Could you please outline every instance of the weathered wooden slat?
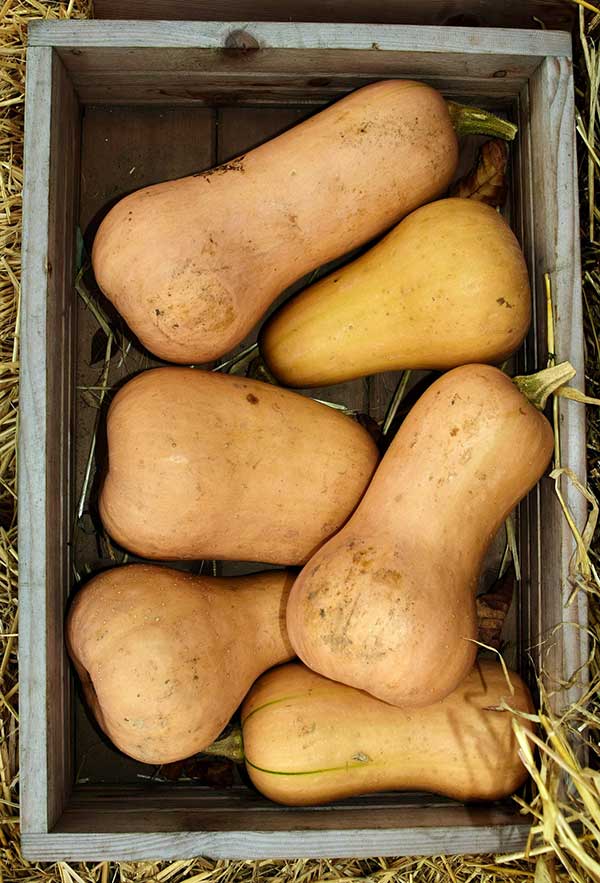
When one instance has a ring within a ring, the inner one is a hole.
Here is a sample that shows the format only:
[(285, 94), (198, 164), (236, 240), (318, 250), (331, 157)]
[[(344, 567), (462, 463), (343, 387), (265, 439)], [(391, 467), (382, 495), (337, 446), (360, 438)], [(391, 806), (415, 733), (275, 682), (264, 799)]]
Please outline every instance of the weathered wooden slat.
[[(579, 227), (572, 67), (569, 59), (547, 58), (530, 81), (530, 107), (531, 173), (535, 188), (532, 201), (536, 296), (538, 364), (544, 366), (547, 353), (546, 312), (543, 273), (550, 273), (555, 315), (556, 355), (559, 360), (569, 359), (578, 372), (573, 386), (584, 388), (581, 276), (579, 249)], [(533, 644), (545, 639), (541, 660), (546, 674), (546, 686), (554, 695), (553, 700), (557, 709), (577, 699), (585, 682), (586, 672), (571, 686), (564, 686), (586, 662), (588, 652), (587, 597), (579, 590), (571, 604), (566, 604), (573, 590), (569, 575), (575, 542), (555, 495), (553, 481), (546, 477), (540, 484), (539, 529), (540, 533), (539, 606), (531, 611), (534, 629), (530, 637)], [(559, 407), (562, 463), (584, 481), (586, 473), (585, 410), (578, 403), (561, 399)], [(566, 479), (561, 487), (576, 524), (582, 529), (586, 515), (586, 501)]]
[(72, 834), (51, 833), (46, 835), (26, 834), (22, 835), (22, 849), (24, 857), (41, 861), (130, 861), (191, 859), (200, 856), (213, 859), (243, 860), (264, 859), (326, 858), (339, 853), (356, 857), (451, 854), (512, 852), (522, 849), (526, 845), (529, 828), (527, 824), (475, 828), (468, 820), (464, 826), (449, 827), (376, 829), (367, 832), (364, 828), (346, 830), (332, 829), (272, 832), (254, 831), (187, 831), (178, 833)]
[(24, 214), (21, 325), (21, 358), (22, 362), (19, 441), (20, 587), (21, 634), (20, 655), (21, 703), (21, 814), (23, 831), (48, 831), (62, 811), (72, 782), (72, 749), (70, 684), (63, 643), (63, 619), (70, 573), (69, 544), (72, 519), (71, 490), (71, 441), (73, 430), (73, 312), (72, 291), (75, 231), (74, 213), (79, 177), (79, 111), (75, 94), (61, 62), (48, 48), (37, 48), (28, 52), (27, 71)]
[(424, 25), (464, 24), (491, 27), (534, 27), (537, 19), (547, 28), (570, 29), (575, 10), (559, 0), (505, 0), (500, 4), (492, 0), (407, 0), (311, 0), (259, 0), (147, 0), (95, 0), (95, 16), (100, 19), (243, 20), (261, 20), (348, 22)]
[[(541, 59), (547, 56), (568, 56), (571, 52), (571, 40), (569, 35), (560, 31), (453, 27), (424, 27), (400, 25), (322, 24), (279, 22), (254, 23), (246, 19), (235, 22), (185, 22), (163, 21), (157, 22), (63, 21), (59, 22), (35, 21), (29, 27), (29, 46), (50, 45), (58, 49), (105, 50), (124, 49), (123, 58), (137, 48), (149, 49), (188, 48), (198, 51), (199, 47), (210, 49), (239, 48), (241, 42), (234, 36), (240, 31), (255, 41), (246, 52), (238, 52), (235, 57), (254, 54), (252, 47), (303, 50), (317, 49), (329, 52), (337, 49), (390, 50), (414, 53), (431, 53), (431, 63), (435, 70), (437, 53), (439, 62), (445, 64), (444, 56), (462, 56), (453, 60), (462, 69), (468, 56), (520, 57), (523, 70), (532, 71), (536, 58)], [(168, 65), (167, 55), (161, 60)]]
[[(377, 45), (364, 48), (321, 49), (317, 48), (297, 49), (265, 46), (256, 50), (217, 48), (109, 48), (99, 49), (61, 48), (57, 50), (76, 83), (92, 75), (98, 81), (109, 75), (153, 76), (157, 78), (179, 75), (188, 76), (204, 74), (209, 78), (247, 79), (251, 77), (285, 83), (286, 79), (303, 79), (309, 88), (327, 84), (334, 85), (338, 79), (342, 84), (350, 78), (370, 77), (380, 79), (391, 76), (475, 78), (485, 80), (517, 80), (523, 83), (531, 74), (541, 59), (537, 56), (475, 54), (471, 55), (416, 51), (405, 57), (406, 49), (392, 45), (385, 48)], [(245, 32), (239, 32), (235, 39), (243, 42)]]
[(45, 349), (50, 168), (52, 69), (52, 51), (46, 47), (28, 51), (25, 110), (26, 130), (24, 163), (26, 176), (23, 197), (22, 289), (20, 338), (21, 356), (19, 446), (18, 451), (21, 562), (19, 572), (20, 614), (20, 731), (21, 819), (24, 831), (41, 832), (48, 830), (47, 709), (45, 606), (46, 598), (46, 486), (41, 477), (45, 475), (45, 446), (43, 442), (47, 418)]
[[(318, 108), (333, 101), (365, 83), (361, 82), (338, 89), (287, 87), (262, 87), (251, 84), (223, 85), (208, 87), (204, 81), (179, 83), (170, 81), (161, 83), (160, 78), (149, 83), (122, 82), (124, 83), (82, 85), (77, 88), (78, 98), (83, 105), (100, 105), (124, 106), (138, 105), (201, 106), (216, 107), (232, 105), (258, 106), (304, 106)], [(503, 85), (500, 80), (492, 89), (487, 89), (485, 82), (448, 79), (420, 78), (439, 90), (448, 98), (464, 101), (474, 106), (483, 106), (492, 111), (510, 107), (520, 87), (518, 83), (507, 90), (512, 81)]]
[(528, 835), (528, 822), (513, 810), (502, 806), (474, 808), (457, 805), (411, 805), (410, 797), (405, 805), (371, 805), (340, 808), (292, 809), (267, 804), (264, 810), (244, 810), (232, 813), (226, 808), (209, 812), (194, 809), (193, 804), (170, 810), (168, 798), (166, 808), (160, 809), (160, 800), (147, 795), (140, 808), (124, 797), (99, 807), (93, 801), (86, 810), (85, 800), (74, 805), (61, 820), (55, 831), (45, 837), (30, 835), (23, 838), (24, 853), (39, 856), (41, 860), (52, 860), (60, 856), (68, 860), (174, 859), (203, 855), (213, 858), (267, 858), (324, 857), (337, 854), (357, 856), (388, 855), (505, 851), (522, 848)]
[[(215, 106), (236, 104), (319, 105), (335, 101), (346, 93), (376, 81), (378, 77), (332, 79), (327, 86), (320, 85), (326, 78), (311, 81), (293, 80), (280, 82), (230, 78), (218, 80), (195, 74), (155, 75), (133, 75), (129, 78), (117, 72), (97, 80), (90, 74), (76, 78), (75, 84), (80, 101), (85, 104), (172, 104), (204, 104)], [(465, 79), (452, 79), (420, 76), (419, 78), (451, 98), (459, 98), (473, 105), (484, 104), (491, 109), (508, 105), (514, 101), (525, 80), (493, 80)]]

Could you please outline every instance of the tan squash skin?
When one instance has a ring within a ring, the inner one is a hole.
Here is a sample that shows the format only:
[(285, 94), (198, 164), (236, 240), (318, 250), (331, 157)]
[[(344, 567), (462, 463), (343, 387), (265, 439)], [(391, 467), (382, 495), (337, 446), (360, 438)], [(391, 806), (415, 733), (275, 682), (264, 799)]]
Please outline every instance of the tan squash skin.
[(147, 559), (169, 560), (194, 558), (246, 560), (278, 564), (301, 564), (348, 519), (365, 489), (378, 461), (378, 451), (368, 432), (352, 419), (310, 399), (265, 383), (192, 369), (171, 367), (148, 370), (128, 383), (116, 394), (107, 417), (108, 468), (100, 494), (99, 511), (106, 531), (124, 547)]
[(385, 230), (415, 208), (446, 191), (456, 168), (458, 156), (457, 140), (445, 102), (435, 89), (413, 81), (391, 80), (368, 85), (274, 139), (214, 170), (142, 189), (122, 199), (105, 217), (94, 242), (92, 258), (96, 281), (146, 347), (164, 360), (189, 364), (209, 361), (226, 353), (246, 336), (276, 297), (295, 280), (320, 265), (347, 252)]
[(256, 678), (267, 669), (294, 656), (285, 632), (285, 605), (294, 576), (287, 571), (275, 571), (234, 578), (199, 577), (154, 565), (133, 565), (111, 569), (93, 578), (76, 596), (67, 620), (67, 647), (82, 682), (86, 699), (102, 729), (120, 750), (144, 763), (159, 764), (187, 758), (210, 744), (224, 728)]
[[(332, 682), (296, 663), (279, 667), (261, 676), (248, 695), (242, 707), (244, 751), (248, 773), (257, 789), (271, 800), (288, 805), (318, 804), (382, 790), (429, 791), (463, 801), (500, 799), (514, 792), (526, 780), (527, 771), (520, 761), (510, 712), (495, 710), (503, 702), (516, 711), (533, 712), (533, 704), (527, 687), (514, 671), (509, 674), (513, 695), (499, 662), (479, 661), (454, 692), (443, 700), (423, 708), (410, 710), (395, 708), (353, 688)], [(533, 729), (528, 721), (520, 719), (526, 728)]]
[(272, 374), (287, 386), (308, 387), (332, 384), (387, 370), (416, 369), (444, 370), (472, 362), (500, 363), (522, 343), (531, 321), (531, 298), (526, 265), (519, 244), (506, 222), (493, 208), (475, 200), (451, 198), (438, 201), (417, 209), (365, 254), (311, 286), (283, 306), (268, 320), (260, 335), (260, 350)]
[(475, 595), (486, 548), (509, 513), (544, 473), (553, 449), (553, 432), (547, 419), (529, 403), (504, 373), (487, 365), (469, 365), (452, 370), (432, 384), (410, 411), (388, 450), (356, 512), (340, 532), (312, 557), (293, 586), (286, 615), (290, 640), (299, 657), (311, 668), (330, 678), (367, 691), (385, 701), (398, 706), (418, 706), (437, 701), (455, 689), (475, 662), (477, 630)]

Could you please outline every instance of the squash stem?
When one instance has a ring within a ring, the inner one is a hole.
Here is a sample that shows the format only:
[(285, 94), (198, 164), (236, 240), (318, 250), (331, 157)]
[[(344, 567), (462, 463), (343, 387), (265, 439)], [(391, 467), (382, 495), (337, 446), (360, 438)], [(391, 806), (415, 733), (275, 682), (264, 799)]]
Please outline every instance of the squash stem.
[(222, 757), (226, 758), (237, 763), (244, 763), (244, 756), (242, 732), (240, 727), (234, 727), (230, 733), (225, 737), (212, 743), (200, 753)]
[(446, 101), (453, 126), (459, 136), (470, 135), (486, 135), (512, 141), (517, 133), (517, 126), (490, 113), (481, 109), (464, 105), (451, 101)]
[(514, 377), (513, 382), (527, 399), (539, 410), (544, 410), (549, 396), (556, 392), (575, 376), (576, 371), (569, 361), (543, 369), (534, 374)]

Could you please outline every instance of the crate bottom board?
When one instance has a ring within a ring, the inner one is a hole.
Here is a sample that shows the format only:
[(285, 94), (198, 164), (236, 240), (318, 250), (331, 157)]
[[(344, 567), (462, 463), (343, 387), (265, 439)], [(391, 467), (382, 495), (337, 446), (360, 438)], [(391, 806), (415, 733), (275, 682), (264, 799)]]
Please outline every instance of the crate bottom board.
[[(112, 205), (126, 193), (157, 182), (186, 175), (229, 160), (316, 112), (314, 107), (269, 104), (264, 106), (198, 107), (138, 106), (88, 106), (83, 109), (79, 224), (89, 253), (99, 223)], [(132, 760), (116, 750), (91, 721), (77, 691), (75, 719), (76, 748), (75, 767), (78, 783), (140, 784), (156, 775), (156, 769)], [(76, 471), (77, 489), (82, 485), (96, 413), (86, 398), (86, 388), (97, 385), (105, 339), (98, 341), (98, 324), (81, 300), (78, 304), (78, 322)], [(384, 416), (400, 374), (393, 372), (307, 392), (310, 396), (340, 403), (367, 414), (380, 421)], [(99, 553), (95, 535), (79, 530), (75, 551), (77, 570), (105, 568), (111, 561)], [(111, 383), (122, 381), (137, 370), (162, 364), (140, 349), (134, 348), (122, 366), (111, 364)], [(482, 138), (462, 139), (460, 164), (455, 177), (460, 177), (471, 166)], [(483, 585), (492, 583), (504, 546), (503, 534), (494, 544), (486, 563)], [(516, 600), (504, 636), (511, 646), (509, 664), (516, 665), (517, 620)], [(218, 562), (218, 573), (230, 575), (259, 570), (262, 565), (233, 562)], [(101, 429), (98, 440), (98, 461), (102, 460), (105, 444)], [(411, 379), (411, 388), (426, 378), (425, 372), (416, 372)], [(255, 340), (256, 330), (238, 346), (237, 352)], [(97, 488), (97, 477), (91, 491), (92, 507)], [(198, 792), (206, 792), (206, 787), (198, 785)], [(234, 774), (236, 784), (244, 779)], [(293, 288), (302, 288), (302, 279)], [(112, 307), (104, 301), (108, 313)]]
[(28, 834), (23, 837), (23, 851), (41, 860), (61, 859), (75, 861), (195, 858), (199, 856), (234, 859), (350, 856), (448, 854), (470, 852), (508, 852), (524, 847), (530, 825), (509, 801), (491, 806), (465, 806), (420, 795), (374, 795), (324, 807), (286, 808), (241, 795), (237, 803), (224, 794), (213, 796), (203, 807), (192, 788), (171, 798), (168, 792), (122, 790), (116, 795), (96, 788), (78, 789), (52, 833), (42, 835)]

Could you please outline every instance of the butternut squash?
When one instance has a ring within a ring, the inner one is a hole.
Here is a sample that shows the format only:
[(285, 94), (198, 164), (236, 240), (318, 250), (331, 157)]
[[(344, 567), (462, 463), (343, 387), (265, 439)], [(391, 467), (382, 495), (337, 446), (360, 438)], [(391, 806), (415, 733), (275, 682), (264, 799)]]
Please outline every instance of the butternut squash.
[(256, 678), (268, 668), (294, 656), (285, 632), (285, 605), (293, 577), (287, 571), (275, 571), (228, 579), (199, 576), (153, 565), (133, 565), (109, 569), (90, 580), (75, 598), (68, 617), (66, 634), (69, 653), (80, 678), (87, 701), (100, 727), (121, 751), (144, 763), (159, 764), (187, 758), (210, 744), (223, 729)]
[(446, 104), (439, 92), (422, 83), (391, 79), (365, 86), (290, 130), (247, 153), (212, 170), (148, 187), (123, 198), (107, 215), (96, 234), (92, 257), (97, 282), (143, 344), (159, 357), (172, 362), (201, 363), (220, 357), (243, 339), (276, 297), (291, 283), (314, 268), (368, 241), (418, 206), (444, 193), (456, 171), (458, 150), (453, 121), (460, 132), (474, 126), (480, 130), (494, 120), (492, 130), (513, 138), (515, 128), (482, 112)]
[(492, 207), (472, 199), (444, 199), (419, 208), (402, 221), (385, 238), (358, 259), (322, 279), (285, 304), (267, 321), (260, 334), (260, 350), (269, 369), (279, 381), (294, 388), (326, 385), (388, 370), (411, 369), (444, 370), (472, 362), (500, 362), (520, 346), (531, 320), (531, 297), (525, 260), (515, 236), (500, 215)]
[(376, 466), (379, 451), (367, 431), (352, 419), (310, 399), (259, 381), (186, 368), (166, 367), (143, 372), (121, 388), (113, 400), (107, 416), (108, 467), (100, 493), (99, 510), (106, 531), (123, 546), (142, 557), (161, 560), (209, 558), (247, 560), (278, 564), (303, 564), (321, 543), (342, 526), (357, 504)]
[(477, 630), (475, 596), (482, 563), (488, 545), (509, 513), (543, 474), (553, 450), (553, 432), (547, 420), (500, 370), (487, 365), (471, 365), (453, 369), (431, 385), (411, 410), (396, 435), (359, 506), (346, 525), (313, 556), (302, 571), (291, 592), (287, 612), (288, 634), (299, 657), (312, 669), (332, 679), (364, 690), (396, 706), (419, 706), (438, 701), (457, 687), (475, 662)]
[[(512, 793), (526, 780), (527, 772), (520, 759), (512, 727), (513, 713), (502, 708), (503, 703), (514, 711), (533, 712), (530, 692), (516, 673), (510, 672), (510, 686), (499, 662), (480, 661), (449, 696), (426, 707), (410, 710), (395, 708), (365, 693), (329, 680), (294, 662), (266, 672), (251, 689), (242, 706), (243, 746), (247, 771), (255, 787), (270, 800), (289, 805), (319, 804), (382, 790), (429, 791), (463, 801), (496, 800)], [(522, 718), (524, 728), (531, 729), (533, 724)], [(219, 754), (218, 743), (211, 750)]]

